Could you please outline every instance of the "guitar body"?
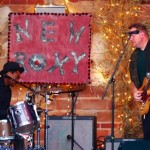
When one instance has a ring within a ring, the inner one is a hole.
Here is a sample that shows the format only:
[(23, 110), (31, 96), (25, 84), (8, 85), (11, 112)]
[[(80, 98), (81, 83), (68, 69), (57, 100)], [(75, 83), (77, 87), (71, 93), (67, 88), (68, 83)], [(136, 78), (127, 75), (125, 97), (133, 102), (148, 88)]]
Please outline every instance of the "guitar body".
[(142, 101), (140, 102), (140, 106), (138, 103), (138, 107), (140, 107), (139, 110), (140, 110), (140, 114), (143, 115), (147, 114), (149, 110), (150, 106), (150, 89), (149, 91), (150, 80), (149, 80), (146, 78), (145, 77), (142, 85), (140, 89), (138, 89), (143, 91), (142, 96)]
[(142, 115), (146, 115), (148, 113), (150, 105), (150, 99), (149, 99), (144, 103), (141, 102), (139, 108), (140, 106), (140, 114)]

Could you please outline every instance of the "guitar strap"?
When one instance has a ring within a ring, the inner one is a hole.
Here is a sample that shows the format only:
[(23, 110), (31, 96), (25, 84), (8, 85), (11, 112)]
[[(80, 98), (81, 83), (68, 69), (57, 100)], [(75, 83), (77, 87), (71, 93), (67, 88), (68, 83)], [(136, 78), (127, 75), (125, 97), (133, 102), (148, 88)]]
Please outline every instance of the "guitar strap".
[(149, 40), (145, 50), (146, 52), (146, 73), (150, 73), (150, 40)]

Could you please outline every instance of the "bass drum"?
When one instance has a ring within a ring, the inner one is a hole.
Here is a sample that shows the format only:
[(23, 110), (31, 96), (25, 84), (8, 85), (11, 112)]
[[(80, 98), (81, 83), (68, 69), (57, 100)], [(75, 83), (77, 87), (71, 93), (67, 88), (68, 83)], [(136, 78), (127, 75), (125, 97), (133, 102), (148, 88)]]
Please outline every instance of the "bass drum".
[(0, 120), (0, 143), (1, 143), (12, 140), (14, 139), (14, 135), (12, 134), (11, 125), (9, 121), (5, 119), (6, 120)]
[(20, 101), (22, 102), (17, 102), (16, 104), (9, 108), (8, 112), (8, 116), (12, 124), (13, 131), (16, 133), (26, 134), (33, 133), (37, 128), (38, 130), (38, 128), (40, 124), (40, 120), (36, 110), (36, 106), (31, 103), (27, 103), (26, 101)]

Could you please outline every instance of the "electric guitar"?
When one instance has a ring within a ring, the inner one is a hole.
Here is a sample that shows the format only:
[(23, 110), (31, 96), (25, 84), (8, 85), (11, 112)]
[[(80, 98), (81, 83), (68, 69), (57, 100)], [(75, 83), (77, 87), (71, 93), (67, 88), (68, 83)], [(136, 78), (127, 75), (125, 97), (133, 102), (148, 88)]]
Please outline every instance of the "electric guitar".
[(144, 78), (143, 83), (139, 90), (142, 90), (143, 91), (141, 95), (142, 96), (141, 101), (142, 99), (142, 105), (141, 103), (140, 111), (141, 115), (144, 115), (148, 113), (150, 106), (150, 93), (149, 89), (150, 83), (150, 79)]

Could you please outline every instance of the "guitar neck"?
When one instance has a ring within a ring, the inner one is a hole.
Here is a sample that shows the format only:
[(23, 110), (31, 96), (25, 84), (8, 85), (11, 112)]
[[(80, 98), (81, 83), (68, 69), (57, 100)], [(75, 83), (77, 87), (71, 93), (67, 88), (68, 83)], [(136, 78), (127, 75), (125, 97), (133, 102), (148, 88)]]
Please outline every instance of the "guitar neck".
[(146, 85), (144, 90), (147, 91), (150, 85), (150, 79), (147, 79), (148, 81), (147, 85)]

